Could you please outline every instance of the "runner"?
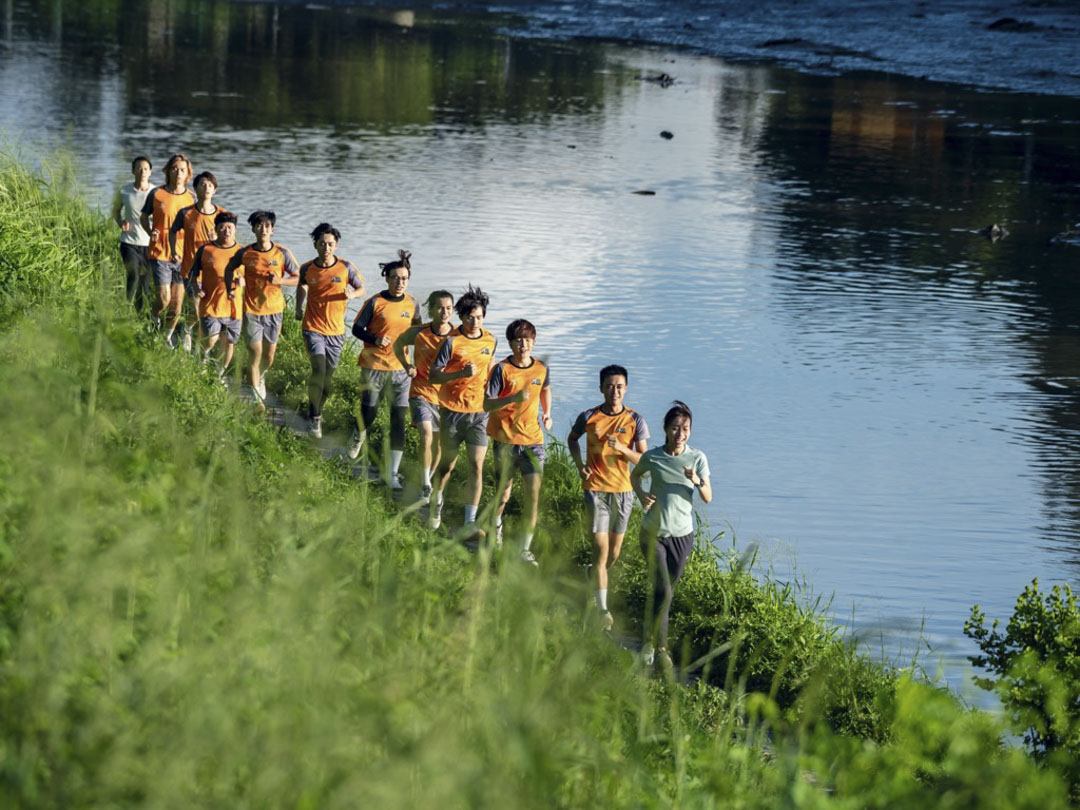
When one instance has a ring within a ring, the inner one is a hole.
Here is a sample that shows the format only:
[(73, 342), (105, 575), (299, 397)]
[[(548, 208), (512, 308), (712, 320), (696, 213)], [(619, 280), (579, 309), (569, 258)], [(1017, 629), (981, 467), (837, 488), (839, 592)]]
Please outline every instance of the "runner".
[[(196, 251), (216, 238), (215, 215), (222, 209), (212, 203), (212, 199), (218, 187), (217, 178), (211, 172), (202, 172), (194, 178), (193, 184), (196, 196), (196, 204), (181, 209), (173, 221), (169, 235), (171, 251), (174, 256), (180, 256), (182, 285), (172, 291), (169, 309), (170, 313), (167, 335), (170, 342), (183, 314), (185, 298), (193, 296), (189, 278)], [(193, 301), (188, 307), (191, 314), (184, 324), (182, 346), (185, 351), (192, 351), (192, 328), (196, 326), (198, 319), (197, 307)], [(182, 251), (177, 250), (176, 243), (179, 235), (182, 243)]]
[(226, 284), (231, 301), (235, 296), (234, 274), (240, 267), (244, 268), (243, 316), (245, 337), (250, 351), (249, 373), (252, 386), (260, 403), (265, 403), (266, 396), (265, 377), (273, 363), (282, 326), (285, 303), (282, 287), (298, 284), (298, 267), (291, 251), (271, 240), (277, 218), (273, 211), (258, 210), (249, 215), (248, 221), (257, 240), (236, 253), (226, 267)]
[[(665, 444), (644, 452), (631, 474), (631, 483), (646, 512), (642, 523), (641, 534), (642, 550), (654, 574), (654, 593), (646, 614), (644, 657), (650, 665), (655, 657), (668, 673), (672, 674), (673, 666), (667, 647), (668, 622), (674, 587), (684, 569), (693, 546), (694, 536), (692, 498), (695, 488), (705, 503), (710, 503), (712, 496), (709, 467), (705, 454), (687, 444), (691, 432), (692, 415), (688, 405), (676, 400), (664, 417)], [(643, 489), (641, 479), (644, 474), (650, 474), (649, 491)]]
[(164, 319), (173, 295), (182, 295), (183, 283), (180, 273), (180, 257), (174, 254), (174, 242), (170, 238), (172, 224), (180, 210), (194, 203), (194, 196), (185, 186), (192, 173), (191, 161), (184, 155), (179, 153), (171, 156), (165, 167), (166, 185), (153, 189), (148, 195), (141, 212), (141, 223), (150, 236), (148, 256), (157, 291), (153, 314), (160, 328), (164, 328)]
[(421, 322), (419, 306), (415, 298), (405, 292), (411, 278), (410, 253), (399, 249), (397, 261), (379, 264), (388, 288), (366, 300), (352, 326), (352, 334), (364, 343), (358, 362), (362, 369), (362, 398), (358, 426), (348, 451), (349, 459), (358, 458), (365, 441), (367, 428), (374, 423), (383, 392), (388, 388), (393, 391), (390, 406), (390, 457), (389, 484), (394, 491), (403, 488), (399, 470), (405, 442), (405, 430), (410, 384), (410, 378), (394, 351), (393, 342), (411, 326)]
[(193, 256), (189, 279), (197, 303), (204, 343), (204, 360), (209, 360), (221, 334), (226, 337), (221, 359), (220, 377), (225, 378), (233, 358), (235, 345), (240, 337), (242, 322), (242, 299), (238, 300), (229, 295), (230, 290), (226, 285), (226, 270), (231, 260), (242, 248), (236, 241), (237, 219), (231, 212), (219, 211), (214, 220), (217, 238), (211, 243), (200, 247)]
[(486, 430), (488, 415), (484, 410), (484, 395), (489, 374), (495, 359), (497, 339), (482, 326), (490, 298), (479, 288), (470, 285), (454, 306), (462, 325), (450, 333), (429, 370), (429, 380), (439, 386), (441, 456), (434, 479), (432, 499), (429, 509), (429, 525), (434, 529), (440, 527), (444, 490), (457, 460), (458, 449), (463, 442), (467, 445), (468, 477), (464, 510), (466, 531), (472, 531), (471, 540), (484, 536), (474, 526), (482, 488), (482, 469), (488, 442)]
[(531, 549), (537, 522), (539, 496), (545, 455), (543, 429), (551, 429), (551, 390), (547, 365), (531, 355), (536, 340), (536, 330), (533, 324), (522, 318), (509, 323), (505, 333), (513, 354), (494, 366), (488, 380), (483, 408), (490, 414), (486, 432), (493, 439), (498, 480), (496, 539), (501, 546), (503, 527), (503, 513), (510, 496), (515, 468), (522, 473), (525, 529), (521, 557), (523, 561), (536, 565), (537, 561)]
[(361, 297), (364, 291), (364, 280), (353, 264), (335, 255), (341, 236), (340, 232), (328, 223), (320, 223), (310, 234), (317, 254), (316, 258), (301, 265), (295, 304), (295, 318), (302, 321), (302, 330), (312, 369), (308, 384), (308, 398), (309, 434), (314, 438), (321, 438), (322, 408), (331, 391), (332, 377), (339, 361), (345, 338), (345, 313), (348, 300)]
[(152, 168), (150, 160), (142, 155), (132, 161), (131, 168), (134, 180), (120, 188), (113, 218), (121, 230), (120, 252), (126, 271), (126, 299), (135, 306), (136, 312), (141, 314), (145, 306), (150, 272), (148, 253), (150, 234), (143, 226), (141, 215), (147, 196), (154, 187), (149, 182)]
[[(432, 477), (441, 457), (439, 443), (434, 442), (434, 436), (438, 431), (438, 386), (429, 380), (428, 375), (431, 364), (452, 328), (450, 320), (454, 307), (454, 297), (446, 290), (438, 290), (431, 293), (425, 303), (431, 320), (427, 323), (411, 327), (395, 341), (393, 350), (412, 380), (409, 393), (409, 401), (413, 423), (420, 435), (422, 471), (421, 497), (426, 501), (430, 498)], [(408, 362), (405, 351), (409, 346), (413, 346), (413, 363)]]
[[(620, 365), (609, 365), (600, 370), (600, 389), (604, 397), (604, 402), (579, 414), (567, 439), (567, 446), (582, 479), (586, 524), (591, 535), (594, 549), (593, 566), (597, 586), (596, 602), (605, 632), (613, 627), (613, 619), (607, 607), (608, 573), (618, 559), (633, 504), (633, 494), (630, 478), (630, 465), (638, 462), (641, 454), (646, 451), (649, 432), (643, 416), (622, 404), (628, 382), (628, 371)], [(578, 441), (582, 436), (586, 436), (586, 456), (583, 462)]]

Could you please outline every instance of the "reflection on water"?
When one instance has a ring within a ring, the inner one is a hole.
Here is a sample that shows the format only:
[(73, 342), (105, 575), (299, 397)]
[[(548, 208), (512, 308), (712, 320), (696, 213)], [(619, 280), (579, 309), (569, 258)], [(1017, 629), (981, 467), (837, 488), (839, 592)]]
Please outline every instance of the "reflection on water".
[[(1080, 562), (1080, 301), (1074, 280), (1080, 250), (1048, 246), (1048, 237), (1080, 217), (1079, 103), (1069, 100), (990, 94), (872, 76), (816, 79), (769, 68), (732, 67), (709, 59), (604, 45), (513, 41), (498, 34), (499, 19), (197, 2), (8, 3), (0, 39), (0, 126), (32, 153), (66, 142), (101, 203), (108, 204), (132, 154), (149, 153), (159, 166), (177, 148), (220, 177), (222, 203), (240, 212), (270, 206), (279, 213), (279, 237), (303, 259), (310, 254), (305, 234), (324, 218), (342, 228), (342, 251), (372, 279), (399, 246), (415, 252), (414, 293), (477, 282), (492, 294), (491, 327), (526, 314), (539, 328), (538, 352), (554, 366), (556, 434), (563, 435), (577, 411), (597, 400), (595, 371), (610, 361), (631, 367), (630, 398), (659, 432), (661, 413), (676, 395), (695, 408), (694, 442), (710, 454), (719, 496), (708, 514), (715, 530), (733, 528), (740, 546), (758, 543), (779, 577), (791, 576), (792, 563), (818, 592), (835, 592), (834, 613), (891, 652), (922, 627), (934, 649), (955, 656), (968, 650), (960, 629), (972, 602), (1001, 617), (1031, 577), (1077, 582)], [(972, 232), (992, 222), (1006, 223), (1011, 235), (995, 244)], [(638, 79), (662, 71), (679, 77), (669, 89)]]

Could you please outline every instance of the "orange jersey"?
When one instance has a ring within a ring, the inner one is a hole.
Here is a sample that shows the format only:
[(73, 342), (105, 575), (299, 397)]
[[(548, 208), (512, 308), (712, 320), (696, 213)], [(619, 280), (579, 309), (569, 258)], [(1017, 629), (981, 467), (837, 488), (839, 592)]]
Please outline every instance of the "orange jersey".
[[(229, 301), (225, 278), (226, 268), (233, 256), (243, 248), (238, 243), (228, 248), (221, 248), (212, 243), (200, 248), (193, 257), (191, 272), (191, 277), (197, 280), (204, 296), (199, 302), (199, 317), (240, 318), (243, 312), (243, 298), (239, 295)], [(236, 277), (233, 284), (238, 284), (240, 277)]]
[(414, 354), (413, 363), (418, 371), (412, 381), (409, 394), (410, 398), (421, 398), (436, 405), (439, 401), (439, 390), (440, 386), (430, 382), (428, 375), (431, 366), (443, 344), (449, 335), (439, 335), (433, 331), (430, 321), (417, 336), (414, 345)]
[(330, 267), (322, 267), (314, 259), (301, 265), (299, 273), (299, 284), (307, 287), (307, 294), (302, 329), (330, 336), (345, 334), (346, 292), (347, 288), (362, 289), (365, 281), (353, 264), (337, 257)]
[(234, 273), (243, 266), (244, 286), (243, 311), (250, 315), (271, 315), (283, 312), (285, 307), (285, 299), (280, 285), (270, 283), (270, 279), (297, 276), (299, 269), (291, 251), (273, 242), (267, 251), (260, 251), (254, 244), (245, 247), (236, 253), (230, 263)]
[(181, 260), (181, 274), (185, 279), (189, 276), (196, 251), (204, 245), (214, 241), (216, 237), (214, 220), (218, 213), (226, 210), (215, 206), (211, 213), (205, 214), (199, 211), (197, 205), (183, 208), (176, 216), (170, 230), (176, 234), (176, 241)]
[(490, 412), (487, 429), (488, 435), (500, 442), (518, 445), (532, 445), (543, 444), (544, 439), (540, 418), (540, 392), (550, 385), (548, 369), (544, 363), (534, 358), (528, 367), (521, 368), (514, 364), (510, 357), (494, 365), (485, 390), (487, 398), (494, 399), (513, 395), (522, 390), (526, 390), (526, 397), (523, 402), (511, 404)]
[(374, 370), (403, 370), (403, 366), (397, 358), (393, 350), (393, 342), (412, 326), (421, 322), (419, 305), (415, 298), (405, 293), (400, 300), (394, 300), (384, 291), (367, 299), (353, 324), (353, 333), (361, 332), (378, 337), (387, 337), (391, 342), (385, 346), (377, 346), (365, 340), (358, 361), (359, 366)]
[(452, 373), (464, 369), (469, 362), (475, 363), (476, 373), (471, 377), (463, 377), (442, 384), (439, 389), (439, 405), (449, 410), (461, 413), (480, 413), (484, 411), (483, 403), (490, 364), (497, 346), (496, 338), (486, 329), (482, 329), (480, 335), (474, 338), (465, 337), (458, 326), (446, 339), (430, 368)]
[[(181, 256), (173, 256), (170, 245), (170, 231), (177, 216), (182, 209), (195, 204), (195, 198), (192, 192), (186, 189), (179, 193), (172, 193), (162, 186), (151, 190), (148, 194), (141, 213), (150, 215), (151, 224), (151, 239), (148, 251), (148, 258), (152, 260), (167, 261), (177, 261)], [(182, 233), (177, 236), (177, 253), (182, 252)]]
[(573, 425), (571, 435), (586, 437), (586, 466), (591, 473), (584, 483), (584, 489), (600, 492), (631, 492), (629, 461), (608, 446), (607, 439), (613, 435), (618, 442), (636, 450), (638, 442), (647, 440), (649, 436), (647, 425), (641, 415), (625, 406), (619, 414), (607, 415), (600, 406), (582, 412)]

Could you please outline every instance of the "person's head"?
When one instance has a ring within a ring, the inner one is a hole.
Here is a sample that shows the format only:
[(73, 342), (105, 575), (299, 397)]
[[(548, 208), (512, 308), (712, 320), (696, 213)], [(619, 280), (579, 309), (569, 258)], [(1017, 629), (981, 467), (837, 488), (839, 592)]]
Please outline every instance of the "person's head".
[(193, 186), (199, 199), (207, 199), (211, 198), (218, 188), (218, 183), (215, 175), (208, 171), (204, 171), (194, 177)]
[(411, 275), (410, 252), (403, 250), (398, 250), (398, 259), (392, 262), (379, 264), (381, 274), (386, 282), (388, 291), (393, 297), (403, 295), (408, 285)]
[(665, 437), (665, 446), (669, 449), (676, 449), (685, 445), (689, 438), (692, 424), (692, 414), (688, 405), (676, 399), (665, 415), (663, 422)]
[(536, 329), (532, 323), (524, 319), (516, 319), (509, 324), (506, 329), (506, 337), (512, 351), (516, 357), (524, 357), (529, 355), (535, 345)]
[(225, 211), (219, 211), (214, 220), (216, 233), (219, 241), (227, 245), (235, 240), (237, 225), (237, 217), (233, 213)]
[(429, 316), (436, 326), (441, 326), (449, 322), (454, 310), (454, 299), (452, 294), (445, 290), (436, 290), (429, 295), (425, 302)]
[(341, 237), (340, 231), (328, 223), (323, 222), (317, 225), (310, 235), (315, 249), (320, 260), (324, 264), (331, 264), (334, 258), (335, 252)]
[(249, 215), (248, 222), (254, 235), (261, 238), (264, 237), (268, 239), (273, 232), (276, 224), (276, 215), (273, 211), (267, 210), (256, 210)]
[(191, 177), (193, 171), (191, 163), (187, 156), (181, 153), (178, 153), (171, 156), (165, 165), (164, 172), (167, 183), (172, 187), (180, 187), (185, 186), (187, 182)]
[(611, 407), (620, 407), (628, 384), (628, 373), (625, 367), (615, 364), (611, 364), (602, 368), (599, 373), (600, 383), (599, 387), (604, 396), (605, 404)]
[(470, 284), (455, 304), (455, 310), (463, 326), (469, 332), (473, 332), (481, 328), (486, 314), (489, 298), (479, 287), (475, 287)]
[(132, 173), (137, 185), (143, 185), (148, 182), (151, 175), (152, 167), (151, 161), (146, 157), (141, 155), (134, 158), (131, 164)]

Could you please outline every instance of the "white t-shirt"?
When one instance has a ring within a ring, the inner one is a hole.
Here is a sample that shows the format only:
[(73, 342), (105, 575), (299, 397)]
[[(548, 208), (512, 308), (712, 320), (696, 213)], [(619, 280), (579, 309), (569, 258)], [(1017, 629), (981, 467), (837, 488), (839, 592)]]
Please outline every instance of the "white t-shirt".
[(140, 191), (136, 190), (132, 181), (121, 187), (120, 193), (121, 203), (120, 216), (121, 220), (130, 223), (130, 229), (121, 233), (121, 243), (131, 245), (148, 246), (150, 241), (149, 233), (142, 226), (140, 217), (146, 198), (154, 186), (149, 186), (146, 190)]

